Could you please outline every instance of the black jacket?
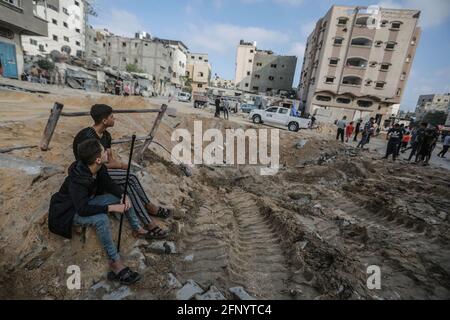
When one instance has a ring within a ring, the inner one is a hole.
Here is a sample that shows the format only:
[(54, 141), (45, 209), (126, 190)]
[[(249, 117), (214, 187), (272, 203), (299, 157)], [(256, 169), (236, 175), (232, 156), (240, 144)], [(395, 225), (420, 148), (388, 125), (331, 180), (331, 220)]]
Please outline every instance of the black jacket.
[(51, 232), (71, 240), (72, 236), (72, 226), (74, 217), (77, 212), (81, 217), (85, 217), (108, 213), (108, 206), (97, 206), (88, 204), (92, 196), (104, 195), (108, 193), (121, 198), (123, 192), (122, 188), (115, 184), (109, 175), (106, 167), (104, 165), (97, 174), (97, 178), (94, 178), (88, 167), (82, 161), (77, 161), (70, 166), (68, 175), (58, 193), (54, 194), (51, 199), (49, 213), (48, 225)]

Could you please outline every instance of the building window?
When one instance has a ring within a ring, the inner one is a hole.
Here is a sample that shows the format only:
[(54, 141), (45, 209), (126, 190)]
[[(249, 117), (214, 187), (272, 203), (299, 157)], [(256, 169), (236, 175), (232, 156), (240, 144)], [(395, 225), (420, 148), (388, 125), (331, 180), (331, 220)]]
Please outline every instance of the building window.
[(340, 17), (339, 19), (338, 17), (338, 26), (346, 26), (347, 24), (348, 18), (344, 17)]
[(385, 85), (385, 82), (377, 82), (376, 85), (376, 89), (384, 89)]
[(337, 58), (332, 58), (331, 57), (330, 62), (329, 64), (333, 66), (337, 66), (338, 65), (339, 59)]
[(347, 98), (345, 98), (339, 97), (341, 98), (337, 98), (336, 101), (338, 103), (345, 104), (349, 104), (351, 103), (351, 99)]
[(45, 48), (44, 45), (40, 44), (42, 45), (39, 45), (39, 51), (41, 52), (45, 52)]
[(365, 85), (367, 86), (371, 86), (373, 81), (369, 79), (367, 81), (366, 79)]
[(203, 61), (203, 57), (199, 57), (199, 60), (202, 61)]
[(57, 25), (58, 24), (56, 19), (52, 19), (52, 23), (55, 25)]
[(77, 28), (75, 29), (77, 33), (81, 33), (81, 30)]
[(74, 2), (76, 6), (80, 6), (79, 2), (78, 1), (74, 1)]
[(346, 76), (345, 78), (344, 76), (342, 83), (345, 85), (356, 86), (360, 86), (362, 82), (362, 79), (360, 77), (354, 76)]
[(69, 38), (65, 36), (64, 37), (64, 41), (69, 42)]
[(270, 76), (267, 78), (271, 81), (273, 81), (275, 79), (274, 76)]
[(30, 39), (30, 44), (33, 45), (37, 46), (38, 44), (38, 42), (36, 40), (32, 39)]
[(392, 41), (391, 41), (387, 43), (386, 46), (386, 50), (394, 50), (397, 43)]
[(254, 76), (256, 79), (260, 79), (260, 75), (259, 74), (255, 74)]
[(402, 81), (405, 81), (406, 79), (406, 72), (403, 72), (400, 77), (401, 82)]
[(255, 86), (253, 88), (254, 91), (258, 91), (259, 89), (259, 87)]
[(271, 68), (277, 68), (277, 64), (271, 64)]
[(376, 67), (378, 63), (374, 61), (373, 61), (372, 62), (371, 61), (369, 65), (371, 66), (369, 67)]
[(251, 74), (251, 72), (249, 70), (247, 73), (247, 76), (250, 76)]
[(415, 46), (417, 43), (417, 38), (415, 37), (413, 37), (411, 43), (412, 46)]
[(367, 26), (368, 18), (369, 17), (361, 17), (356, 20), (356, 25), (360, 27), (365, 27)]
[(382, 63), (380, 69), (380, 71), (388, 71), (391, 65), (390, 63)]
[(122, 62), (127, 62), (127, 58), (125, 57), (124, 56), (122, 60), (124, 61)]
[(349, 58), (347, 61), (347, 67), (364, 68), (366, 68), (368, 63), (367, 60), (360, 58)]
[(376, 41), (375, 43), (375, 47), (381, 47), (383, 43), (383, 41)]
[(197, 88), (198, 87), (199, 88), (203, 88), (203, 84), (198, 84)]
[(373, 104), (373, 102), (372, 101), (362, 100), (358, 100), (357, 103), (358, 106), (364, 108), (370, 108)]
[(62, 10), (64, 14), (65, 13), (67, 15), (69, 15), (69, 13), (66, 7), (65, 9), (63, 6)]
[(400, 87), (397, 91), (397, 96), (401, 96), (401, 89)]
[(68, 28), (68, 24), (65, 22), (63, 22), (63, 26), (66, 28)]
[(247, 83), (245, 83), (245, 87), (249, 87), (249, 84)]
[(271, 88), (267, 88), (266, 92), (270, 92), (274, 89)]
[(381, 27), (387, 27), (385, 26), (389, 23), (388, 22), (387, 20), (383, 20), (381, 23)]
[(339, 46), (343, 44), (344, 38), (340, 37), (337, 37), (334, 39), (334, 43), (332, 43), (336, 46)]
[(319, 96), (316, 96), (316, 100), (319, 101), (328, 102), (332, 100), (332, 98), (328, 96), (321, 95), (317, 95)]
[(410, 63), (412, 58), (410, 54), (408, 57), (407, 55), (406, 62), (406, 63)]
[(325, 82), (325, 83), (329, 84), (333, 84), (335, 79), (335, 77), (326, 77)]
[(252, 59), (249, 59), (249, 63), (252, 63), (253, 62)]
[(124, 41), (122, 44), (122, 47), (126, 47), (127, 45)]
[(205, 76), (204, 75), (204, 73), (202, 72), (198, 72), (198, 76), (201, 77)]
[(250, 50), (250, 53), (254, 53), (254, 50)]
[(262, 66), (262, 63), (259, 62), (258, 61), (257, 66)]
[(54, 35), (53, 34), (53, 39), (54, 41), (58, 41), (58, 36)]
[(76, 41), (76, 45), (79, 46), (81, 46), (81, 43), (78, 41)]
[(366, 38), (365, 38), (359, 37), (361, 38), (356, 38), (352, 39), (351, 45), (353, 46), (357, 46), (370, 47), (372, 46), (372, 41), (370, 39)]
[(402, 23), (400, 22), (392, 22), (391, 25), (391, 30), (396, 30), (394, 31), (400, 30), (401, 26)]

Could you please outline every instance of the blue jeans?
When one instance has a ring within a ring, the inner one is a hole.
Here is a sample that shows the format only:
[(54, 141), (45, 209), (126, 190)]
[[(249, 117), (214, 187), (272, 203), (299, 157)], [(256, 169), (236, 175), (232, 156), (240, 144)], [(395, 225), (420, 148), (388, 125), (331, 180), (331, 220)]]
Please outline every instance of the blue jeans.
[[(111, 229), (108, 212), (88, 217), (82, 217), (77, 214), (75, 215), (73, 225), (86, 226), (95, 227), (97, 235), (102, 245), (111, 261), (115, 262), (120, 259), (116, 246), (112, 237)], [(111, 205), (120, 203), (120, 199), (110, 194), (92, 198), (89, 202), (90, 205)], [(139, 222), (139, 221), (133, 208), (131, 208), (126, 215), (127, 218), (133, 230), (137, 231), (141, 228)]]

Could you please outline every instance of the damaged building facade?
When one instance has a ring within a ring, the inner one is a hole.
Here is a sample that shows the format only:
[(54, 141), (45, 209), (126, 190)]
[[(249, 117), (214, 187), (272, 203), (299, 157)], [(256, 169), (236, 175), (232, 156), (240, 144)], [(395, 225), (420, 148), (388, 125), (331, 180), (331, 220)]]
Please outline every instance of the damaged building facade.
[(420, 10), (389, 9), (368, 7), (333, 6), (323, 18), (318, 21), (314, 30), (308, 38), (298, 91), (302, 113), (315, 114), (319, 121), (332, 122), (345, 116), (352, 120), (375, 118), (378, 124), (392, 115), (392, 108), (401, 102), (420, 38), (421, 29), (418, 25)]
[(61, 52), (65, 52), (73, 56), (82, 57), (85, 50), (85, 21), (86, 15), (85, 0), (47, 0), (36, 2), (35, 14), (47, 20), (48, 30), (48, 36), (44, 37), (31, 36), (27, 35), (22, 36), (22, 42), (25, 53), (32, 56), (41, 55), (43, 56), (50, 53), (55, 50)]
[(36, 5), (34, 1), (4, 0), (0, 0), (0, 68), (1, 72), (0, 76), (11, 78), (18, 78), (23, 73), (24, 65), (24, 51), (21, 42), (21, 37), (25, 35), (34, 36), (48, 36), (47, 22), (44, 17), (41, 17), (36, 14)]
[(437, 112), (445, 112), (446, 114), (449, 112), (450, 104), (450, 93), (445, 94), (439, 94), (423, 95), (419, 96), (419, 97), (416, 109), (416, 117), (417, 121), (421, 121), (428, 113)]
[(180, 41), (152, 38), (149, 34), (137, 33), (135, 38), (124, 37), (115, 35), (105, 30), (88, 28), (87, 37), (87, 57), (92, 60), (96, 60), (100, 63), (114, 67), (121, 71), (125, 71), (128, 65), (135, 65), (143, 73), (151, 75), (154, 87), (158, 94), (165, 95), (178, 88), (179, 90), (184, 84), (184, 79), (186, 72), (188, 47)]
[(207, 92), (210, 83), (211, 77), (212, 72), (208, 54), (200, 53), (189, 53), (188, 55), (186, 73), (186, 77), (191, 81), (192, 89), (192, 93), (203, 93)]
[(246, 92), (271, 94), (272, 93), (278, 93), (281, 91), (290, 91), (292, 88), (297, 62), (297, 56), (287, 56), (277, 55), (269, 50), (258, 50), (256, 42), (246, 42), (241, 40), (237, 49), (235, 81), (236, 88)]

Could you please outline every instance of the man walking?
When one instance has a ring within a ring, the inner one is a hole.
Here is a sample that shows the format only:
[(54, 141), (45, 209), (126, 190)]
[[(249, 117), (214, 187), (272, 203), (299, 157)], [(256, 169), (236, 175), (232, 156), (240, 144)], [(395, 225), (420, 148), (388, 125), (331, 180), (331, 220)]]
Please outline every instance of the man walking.
[(443, 150), (438, 154), (438, 157), (445, 158), (446, 158), (445, 156), (448, 151), (450, 147), (450, 135), (447, 135), (444, 140)]
[(362, 138), (357, 147), (362, 149), (365, 145), (369, 143), (370, 139), (370, 135), (372, 134), (373, 127), (375, 119), (374, 118), (370, 118), (370, 120), (365, 124), (362, 135)]
[(414, 136), (412, 140), (411, 148), (412, 150), (408, 159), (408, 161), (411, 161), (414, 156), (416, 156), (415, 161), (416, 162), (418, 162), (418, 153), (421, 148), (425, 134), (426, 128), (428, 124), (426, 123), (421, 123), (420, 127), (416, 131)]
[(343, 119), (338, 121), (337, 123), (337, 127), (338, 127), (336, 140), (337, 140), (341, 139), (342, 143), (344, 143), (344, 139), (345, 131), (347, 124), (347, 117), (345, 116), (344, 115)]
[(225, 120), (229, 120), (229, 116), (230, 104), (229, 100), (223, 100), (223, 106), (224, 118)]
[(363, 122), (363, 121), (361, 118), (356, 125), (355, 130), (354, 142), (357, 142), (358, 136), (361, 130), (361, 126)]
[(382, 159), (388, 159), (388, 158), (392, 153), (393, 159), (393, 161), (395, 161), (398, 155), (398, 151), (400, 143), (401, 143), (402, 129), (398, 123), (394, 125), (394, 127), (389, 130), (387, 135), (387, 139), (389, 140), (387, 147), (386, 156)]
[(217, 97), (215, 101), (215, 117), (220, 118), (220, 107), (221, 101), (220, 97)]

